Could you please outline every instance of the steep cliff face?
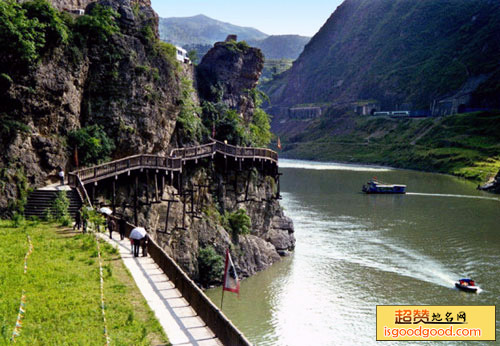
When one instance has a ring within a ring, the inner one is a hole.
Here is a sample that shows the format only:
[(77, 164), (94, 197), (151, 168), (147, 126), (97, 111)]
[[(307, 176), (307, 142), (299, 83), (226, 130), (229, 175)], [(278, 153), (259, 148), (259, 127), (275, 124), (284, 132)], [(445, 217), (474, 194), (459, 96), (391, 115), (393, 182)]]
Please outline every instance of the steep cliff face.
[[(116, 146), (114, 157), (123, 156), (133, 153), (165, 153), (173, 131), (178, 111), (179, 75), (175, 61), (169, 60), (154, 46), (153, 39), (159, 35), (156, 30), (158, 17), (149, 6), (134, 6), (127, 0), (112, 2), (112, 7), (121, 15), (117, 23), (120, 32), (107, 36), (96, 36), (94, 31), (81, 30), (71, 33), (68, 44), (59, 43), (43, 51), (39, 62), (27, 68), (20, 68), (15, 65), (0, 70), (8, 77), (10, 83), (3, 83), (0, 95), (0, 115), (5, 123), (25, 124), (23, 131), (8, 130), (2, 133), (2, 144), (3, 154), (0, 164), (2, 176), (7, 182), (0, 196), (0, 210), (5, 213), (9, 200), (15, 200), (19, 193), (16, 179), (11, 178), (17, 175), (26, 175), (32, 188), (42, 186), (55, 180), (58, 167), (70, 169), (74, 166), (72, 151), (68, 148), (66, 137), (70, 131), (95, 123), (102, 125), (109, 137), (114, 139)], [(87, 14), (92, 14), (94, 3), (87, 8)], [(8, 59), (0, 52), (0, 60)], [(110, 1), (99, 1), (103, 6)]]
[(304, 51), (291, 69), (264, 87), (274, 106), (290, 107), (297, 104), (320, 103), (339, 104), (367, 100), (378, 100), (383, 109), (429, 109), (431, 103), (454, 95), (465, 85), (479, 76), (486, 78), (470, 94), (469, 107), (489, 107), (498, 106), (498, 62), (500, 47), (500, 5), (497, 1), (485, 0), (474, 1), (460, 0), (441, 1), (429, 0), (422, 1), (394, 0), (346, 0), (332, 15), (320, 30), (305, 47)]
[(264, 57), (262, 53), (259, 49), (250, 47), (243, 42), (229, 41), (231, 42), (218, 42), (214, 46), (203, 58), (197, 69), (198, 88), (202, 98), (211, 102), (217, 102), (219, 99), (231, 108), (236, 110), (247, 122), (251, 121), (253, 115), (255, 110), (255, 104), (249, 92), (256, 87), (264, 66)]

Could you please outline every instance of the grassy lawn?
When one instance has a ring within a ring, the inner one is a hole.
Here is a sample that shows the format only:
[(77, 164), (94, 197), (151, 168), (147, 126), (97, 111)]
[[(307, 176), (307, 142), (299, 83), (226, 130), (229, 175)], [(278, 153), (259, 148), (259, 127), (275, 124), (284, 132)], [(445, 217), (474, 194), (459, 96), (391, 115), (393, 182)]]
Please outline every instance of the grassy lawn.
[[(26, 291), (26, 311), (20, 336), (16, 340), (17, 344), (30, 345), (52, 345), (56, 344), (105, 345), (104, 330), (100, 301), (99, 265), (96, 242), (93, 236), (74, 233), (70, 230), (46, 223), (28, 222), (18, 228), (13, 228), (10, 221), (0, 221), (0, 344), (10, 344), (10, 340), (16, 321), (22, 290)], [(101, 243), (104, 271), (104, 293), (106, 305), (106, 316), (110, 340), (112, 345), (133, 345), (166, 344), (168, 341), (161, 327), (124, 266), (116, 250), (106, 243)], [(24, 257), (29, 248), (27, 234), (31, 237), (34, 249), (28, 260), (28, 274), (23, 274)]]

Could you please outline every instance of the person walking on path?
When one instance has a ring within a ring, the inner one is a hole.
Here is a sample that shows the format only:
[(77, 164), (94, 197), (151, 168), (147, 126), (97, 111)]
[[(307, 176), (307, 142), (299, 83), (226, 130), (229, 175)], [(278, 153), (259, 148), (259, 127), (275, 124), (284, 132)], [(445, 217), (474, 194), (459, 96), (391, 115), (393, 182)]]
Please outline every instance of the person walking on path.
[(142, 249), (143, 257), (146, 257), (147, 255), (147, 248), (149, 240), (149, 235), (146, 235), (145, 237), (140, 240)]
[(112, 232), (115, 231), (116, 231), (116, 221), (110, 216), (108, 216), (108, 219), (107, 226), (109, 230), (109, 235), (111, 240), (112, 238)]
[(89, 216), (88, 213), (88, 209), (85, 208), (84, 210), (83, 208), (81, 209), (82, 213), (82, 217), (81, 215), (82, 223), (82, 231), (84, 234), (87, 233), (87, 229)]
[(58, 174), (58, 175), (60, 179), (60, 184), (61, 186), (64, 185), (64, 178), (65, 174), (63, 169), (61, 166)]
[(133, 253), (134, 257), (138, 257), (139, 255), (139, 250), (141, 243), (141, 239), (133, 239), (132, 250), (133, 248)]
[(82, 225), (82, 220), (81, 209), (78, 209), (75, 216), (75, 224), (73, 228), (73, 230), (77, 229), (79, 231)]
[(126, 227), (126, 221), (122, 218), (120, 219), (119, 220), (119, 228), (120, 238), (122, 241), (125, 237)]

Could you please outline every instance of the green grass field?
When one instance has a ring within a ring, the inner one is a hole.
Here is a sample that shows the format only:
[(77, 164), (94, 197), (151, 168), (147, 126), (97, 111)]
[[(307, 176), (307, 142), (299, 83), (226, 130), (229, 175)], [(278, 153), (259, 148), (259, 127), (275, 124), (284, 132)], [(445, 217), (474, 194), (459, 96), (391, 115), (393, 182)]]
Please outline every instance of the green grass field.
[[(11, 227), (11, 221), (0, 221), (0, 344), (10, 344), (10, 340), (16, 321), (23, 288), (26, 293), (26, 311), (20, 335), (15, 342), (22, 345), (105, 345), (104, 327), (101, 309), (99, 266), (96, 242), (94, 236), (74, 233), (70, 230), (50, 224), (34, 222), (26, 222), (18, 228)], [(101, 243), (104, 271), (104, 291), (108, 332), (112, 345), (133, 345), (168, 344), (167, 337), (121, 261), (117, 251), (106, 243)], [(29, 250), (27, 235), (31, 237), (34, 249), (28, 260), (28, 274), (23, 274), (25, 253)]]

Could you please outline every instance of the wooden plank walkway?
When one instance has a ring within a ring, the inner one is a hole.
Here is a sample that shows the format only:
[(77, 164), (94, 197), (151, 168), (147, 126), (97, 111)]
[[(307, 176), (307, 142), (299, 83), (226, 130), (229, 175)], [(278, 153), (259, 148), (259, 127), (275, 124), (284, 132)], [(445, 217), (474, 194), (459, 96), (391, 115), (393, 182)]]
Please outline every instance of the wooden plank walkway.
[(201, 319), (175, 286), (152, 259), (148, 256), (142, 258), (142, 249), (139, 257), (135, 257), (131, 254), (130, 241), (126, 238), (120, 242), (118, 233), (115, 233), (113, 239), (109, 239), (109, 235), (100, 233), (100, 237), (118, 249), (124, 263), (130, 272), (140, 290), (162, 326), (172, 345), (222, 346), (222, 343), (216, 338), (214, 333), (207, 327), (205, 322)]
[(269, 162), (276, 165), (278, 164), (278, 155), (275, 151), (265, 148), (254, 148), (233, 146), (213, 139), (210, 143), (198, 146), (174, 149), (168, 157), (153, 155), (136, 155), (95, 166), (74, 171), (68, 174), (69, 185), (75, 188), (83, 184), (88, 184), (139, 169), (154, 169), (175, 172), (182, 172), (183, 165), (188, 161), (196, 161), (203, 158), (212, 157), (216, 154), (224, 155), (225, 158), (232, 157), (238, 160), (244, 160), (248, 159)]

